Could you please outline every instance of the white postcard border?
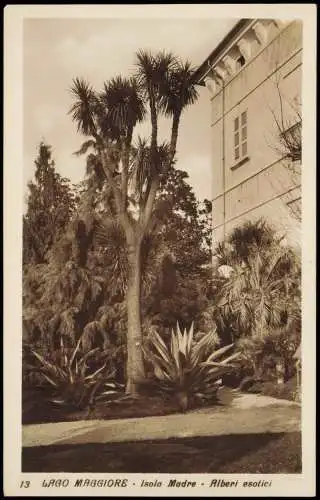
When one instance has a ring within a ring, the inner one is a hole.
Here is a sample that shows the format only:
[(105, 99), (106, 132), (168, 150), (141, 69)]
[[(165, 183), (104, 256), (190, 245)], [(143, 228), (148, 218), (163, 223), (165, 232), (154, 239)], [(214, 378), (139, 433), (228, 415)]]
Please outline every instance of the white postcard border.
[[(315, 188), (316, 170), (315, 154), (316, 148), (316, 6), (307, 4), (241, 5), (136, 5), (132, 6), (63, 5), (8, 5), (4, 11), (4, 217), (4, 419), (4, 492), (6, 496), (73, 496), (217, 496), (315, 496), (315, 367), (316, 339), (315, 328), (316, 306), (315, 268), (316, 200)], [(22, 82), (23, 77), (22, 52), (23, 18), (66, 18), (92, 18), (101, 16), (138, 18), (155, 17), (170, 18), (211, 17), (215, 18), (268, 17), (303, 20), (303, 176), (302, 212), (303, 216), (302, 239), (303, 271), (302, 279), (303, 293), (302, 387), (302, 451), (303, 467), (302, 474), (257, 475), (253, 474), (116, 474), (35, 474), (21, 473), (21, 349), (22, 329), (21, 320), (22, 304), (21, 281), (22, 251), (23, 167), (22, 127), (23, 107)], [(131, 486), (124, 488), (76, 488), (72, 486), (74, 478), (128, 478)], [(159, 480), (165, 485), (170, 478), (194, 480), (205, 485), (197, 488), (139, 488), (142, 479)], [(210, 488), (209, 483), (214, 479), (239, 480), (237, 488)], [(42, 482), (51, 478), (69, 479), (69, 487), (43, 488)], [(271, 487), (243, 488), (243, 481), (259, 481), (271, 481)], [(21, 481), (30, 481), (30, 488), (21, 487)]]

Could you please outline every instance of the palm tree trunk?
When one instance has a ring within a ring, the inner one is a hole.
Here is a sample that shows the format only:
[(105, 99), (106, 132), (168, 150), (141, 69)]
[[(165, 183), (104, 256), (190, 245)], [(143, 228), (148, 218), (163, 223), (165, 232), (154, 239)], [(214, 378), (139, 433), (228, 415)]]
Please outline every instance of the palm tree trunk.
[(127, 207), (128, 189), (128, 175), (130, 159), (130, 150), (132, 139), (133, 128), (132, 127), (128, 130), (128, 134), (125, 140), (125, 148), (122, 160), (123, 161), (121, 179), (122, 204), (122, 209), (124, 213)]
[(155, 154), (157, 147), (157, 136), (158, 132), (157, 113), (155, 99), (155, 97), (153, 93), (153, 91), (150, 87), (149, 91), (150, 111), (151, 131), (151, 155)]
[(174, 158), (176, 151), (177, 142), (178, 138), (179, 125), (181, 113), (179, 112), (173, 116), (173, 118), (171, 132), (170, 152), (171, 160), (171, 162)]
[(142, 347), (141, 316), (140, 304), (141, 286), (141, 245), (138, 241), (129, 245), (128, 252), (128, 268), (127, 303), (128, 322), (127, 333), (127, 381), (126, 392), (135, 395), (138, 393), (138, 380), (144, 379), (144, 369)]
[(158, 128), (157, 113), (155, 97), (152, 89), (149, 87), (150, 118), (151, 124), (151, 140), (150, 147), (151, 159), (150, 157), (151, 163), (152, 175), (153, 179), (152, 182), (148, 182), (146, 190), (144, 197), (145, 201), (145, 205), (150, 204), (150, 200), (154, 201), (155, 194), (158, 188), (158, 183), (159, 173), (157, 170), (156, 160), (157, 158), (157, 140)]

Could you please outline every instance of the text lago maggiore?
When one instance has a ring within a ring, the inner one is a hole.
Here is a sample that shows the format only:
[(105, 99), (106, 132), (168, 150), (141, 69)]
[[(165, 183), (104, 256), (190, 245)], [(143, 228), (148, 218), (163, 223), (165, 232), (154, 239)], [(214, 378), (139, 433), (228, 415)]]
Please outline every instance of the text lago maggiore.
[(218, 479), (211, 479), (206, 482), (200, 482), (184, 479), (185, 480), (170, 479), (166, 481), (161, 481), (157, 479), (149, 480), (144, 479), (141, 481), (136, 483), (125, 478), (94, 479), (86, 478), (73, 479), (75, 480), (63, 479), (44, 479), (42, 482), (42, 487), (47, 488), (53, 487), (54, 488), (80, 487), (103, 488), (123, 488), (135, 486), (147, 488), (175, 487), (180, 488), (193, 488), (197, 487), (224, 488), (236, 487), (240, 486), (245, 487), (271, 487), (272, 481), (263, 480), (249, 481), (230, 480)]

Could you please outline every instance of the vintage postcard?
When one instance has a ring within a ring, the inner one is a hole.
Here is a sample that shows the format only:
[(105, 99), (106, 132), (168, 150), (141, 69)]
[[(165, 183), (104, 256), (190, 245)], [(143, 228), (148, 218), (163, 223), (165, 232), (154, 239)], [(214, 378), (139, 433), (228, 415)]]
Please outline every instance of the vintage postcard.
[(315, 351), (316, 9), (314, 5), (156, 5), (8, 5), (4, 11), (4, 496), (230, 496), (315, 496)]

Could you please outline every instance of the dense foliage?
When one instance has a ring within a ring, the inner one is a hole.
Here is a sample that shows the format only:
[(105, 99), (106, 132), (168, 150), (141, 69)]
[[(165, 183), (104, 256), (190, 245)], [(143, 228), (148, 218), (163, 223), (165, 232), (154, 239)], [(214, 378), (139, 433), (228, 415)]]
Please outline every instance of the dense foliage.
[[(216, 281), (219, 285), (215, 313), (219, 333), (222, 338), (237, 342), (245, 361), (245, 373), (252, 373), (257, 377), (277, 378), (277, 372), (282, 372), (282, 377), (287, 378), (292, 375), (294, 363), (293, 355), (300, 342), (301, 328), (301, 271), (300, 260), (297, 252), (288, 246), (283, 237), (278, 235), (272, 227), (262, 220), (255, 222), (249, 222), (231, 232), (226, 242), (219, 245), (216, 251), (217, 268)], [(225, 273), (225, 267), (229, 272)], [(224, 269), (224, 273), (218, 272)]]
[(75, 197), (68, 179), (62, 177), (56, 172), (54, 162), (51, 158), (51, 147), (43, 142), (39, 145), (38, 156), (35, 161), (35, 171), (34, 180), (28, 184), (29, 192), (27, 203), (27, 209), (23, 219), (23, 263), (40, 264), (48, 261), (48, 252), (63, 232), (71, 218), (75, 207)]
[[(47, 250), (47, 263), (25, 263), (23, 271), (23, 307), (24, 340), (45, 356), (47, 352), (59, 354), (62, 340), (68, 349), (73, 349), (80, 338), (83, 347), (88, 350), (96, 348), (107, 350), (113, 357), (118, 382), (125, 382), (126, 334), (127, 322), (125, 298), (127, 267), (124, 236), (120, 226), (112, 216), (112, 197), (105, 198), (105, 188), (97, 189), (97, 179), (88, 168), (86, 179), (82, 182), (74, 214)], [(199, 318), (205, 298), (201, 291), (205, 289), (208, 272), (204, 267), (210, 260), (210, 251), (206, 239), (209, 228), (208, 218), (210, 206), (198, 203), (183, 171), (173, 168), (163, 182), (159, 191), (153, 226), (145, 237), (143, 244), (142, 277), (142, 305), (143, 331), (146, 336), (156, 327), (167, 339), (177, 320), (183, 325), (190, 325), (194, 318)]]

